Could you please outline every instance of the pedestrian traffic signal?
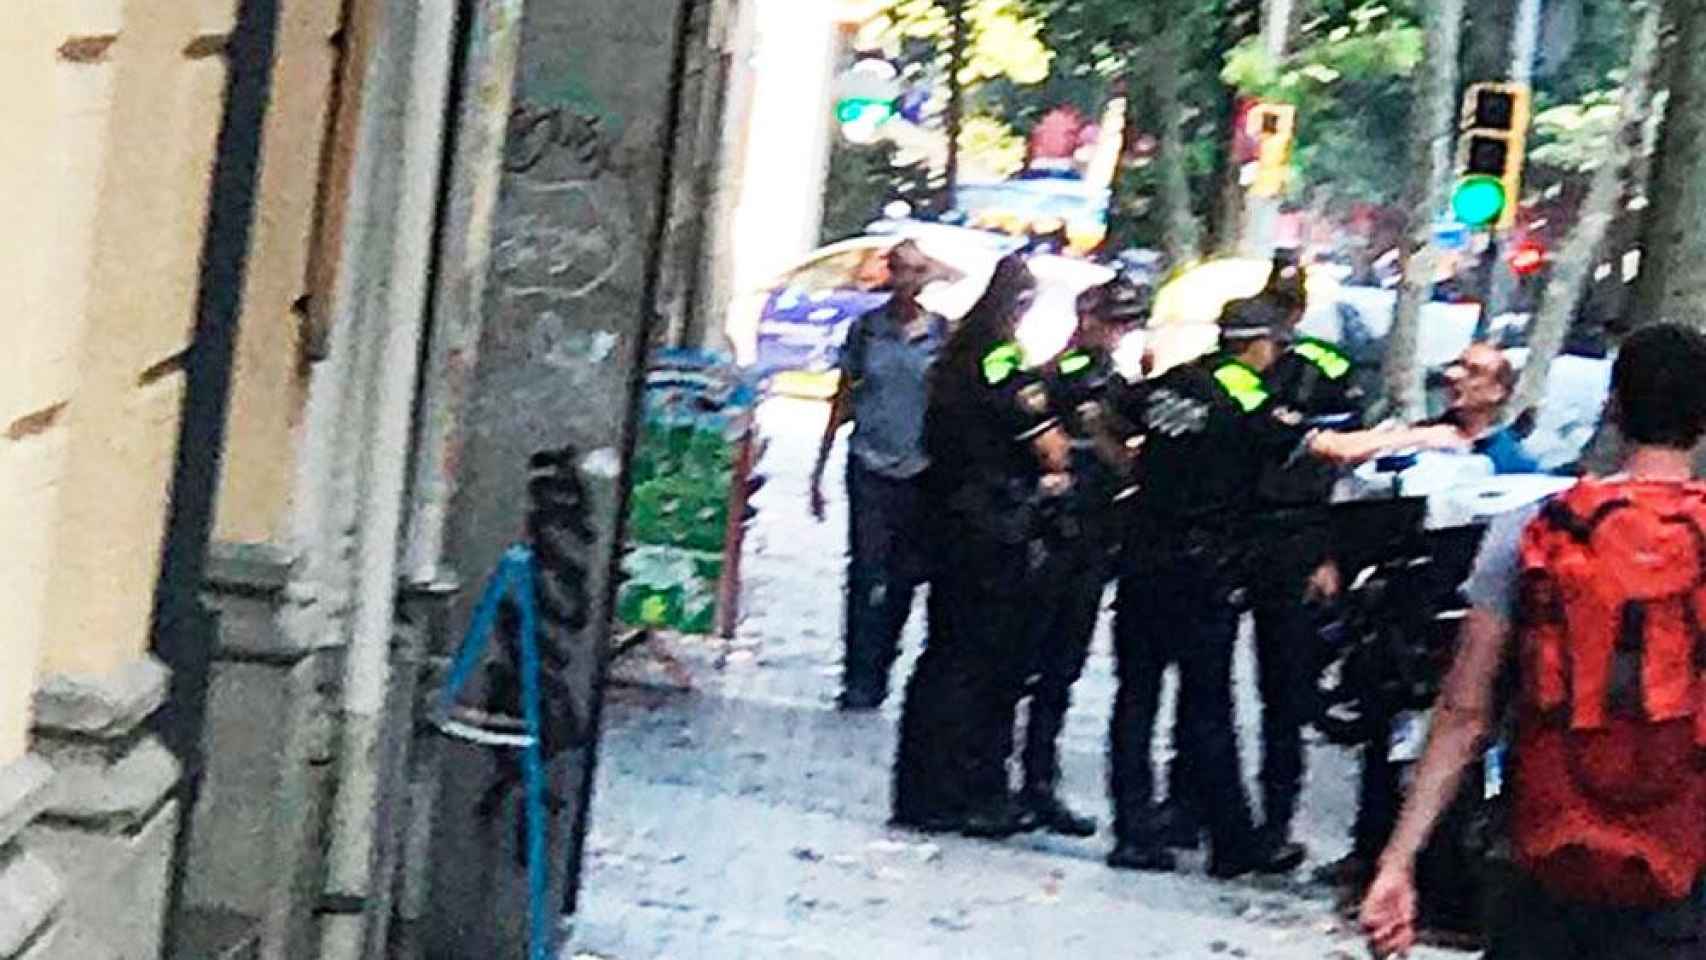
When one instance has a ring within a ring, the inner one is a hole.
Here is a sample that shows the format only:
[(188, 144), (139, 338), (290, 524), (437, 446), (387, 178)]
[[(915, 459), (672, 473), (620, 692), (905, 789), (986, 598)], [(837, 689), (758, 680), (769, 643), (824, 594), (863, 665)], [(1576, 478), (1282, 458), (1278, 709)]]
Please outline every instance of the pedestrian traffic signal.
[(1484, 83), (1472, 85), (1466, 94), (1462, 114), (1463, 135), (1459, 147), (1459, 179), (1451, 197), (1452, 212), (1458, 221), (1470, 227), (1506, 229), (1514, 223), (1519, 196), (1531, 107), (1531, 93), (1526, 86), (1515, 84)]
[(1547, 252), (1543, 245), (1533, 240), (1524, 240), (1509, 253), (1508, 259), (1512, 272), (1519, 276), (1528, 276), (1538, 272), (1546, 264)]
[(843, 124), (851, 124), (863, 121), (875, 125), (879, 125), (891, 117), (894, 112), (893, 103), (884, 101), (853, 98), (840, 101), (837, 105), (837, 119)]
[(900, 93), (897, 70), (890, 62), (874, 57), (859, 60), (839, 78), (835, 112), (844, 136), (854, 143), (870, 143), (876, 139), (879, 128), (895, 116)]

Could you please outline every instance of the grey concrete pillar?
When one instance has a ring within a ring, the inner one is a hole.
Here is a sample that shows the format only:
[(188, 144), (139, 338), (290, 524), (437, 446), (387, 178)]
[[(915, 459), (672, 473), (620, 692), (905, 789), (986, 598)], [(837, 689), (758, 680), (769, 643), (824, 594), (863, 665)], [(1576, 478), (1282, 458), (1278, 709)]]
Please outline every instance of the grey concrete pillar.
[[(548, 637), (565, 662), (566, 708), (595, 724), (608, 639), (612, 580), (622, 529), (624, 471), (633, 441), (635, 408), (647, 344), (655, 332), (663, 217), (672, 178), (672, 148), (677, 141), (686, 0), (529, 0), (523, 16), (520, 54), (474, 384), (464, 419), (459, 485), (448, 519), (448, 559), (466, 583), (446, 640), (458, 638), (483, 580), (521, 529), (528, 502), (528, 460), (535, 453), (574, 447), (587, 496), (578, 511), (593, 535), (568, 578), (586, 603), (586, 627)], [(428, 959), (521, 955), (520, 928), (508, 918), (525, 917), (524, 869), (514, 853), (516, 795), (480, 814), (482, 791), (495, 783), (500, 756), (489, 749), (447, 748), (421, 939)], [(558, 754), (552, 765), (557, 814), (552, 820), (553, 909), (572, 877), (584, 831), (593, 755), (585, 746)]]
[(274, 546), (214, 544), (208, 560), (204, 600), (217, 614), (217, 640), (209, 678), (202, 752), (204, 759), (199, 802), (188, 822), (180, 942), (185, 960), (201, 960), (189, 947), (218, 954), (231, 943), (253, 939), (259, 960), (291, 960), (314, 955), (321, 855), (320, 829), (328, 800), (340, 650), (308, 646), (282, 628), (285, 614), (308, 599), (290, 587), (295, 564), (292, 555)]
[(89, 960), (156, 960), (161, 956), (168, 874), (178, 821), (178, 806), (174, 792), (180, 772), (176, 758), (144, 725), (164, 700), (169, 672), (149, 656), (107, 675), (51, 675), (41, 682), (35, 698), (35, 749), (53, 770), (42, 814), (22, 832), (24, 847), (54, 869), (65, 885), (65, 956)]

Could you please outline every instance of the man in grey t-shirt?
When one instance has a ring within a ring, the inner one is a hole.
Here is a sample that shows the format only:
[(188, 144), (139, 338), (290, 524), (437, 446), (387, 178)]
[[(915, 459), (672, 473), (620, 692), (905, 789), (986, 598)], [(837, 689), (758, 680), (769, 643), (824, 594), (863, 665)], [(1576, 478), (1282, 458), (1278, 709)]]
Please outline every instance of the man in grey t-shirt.
[(875, 709), (887, 696), (890, 670), (898, 654), (900, 635), (911, 609), (915, 588), (925, 574), (919, 533), (923, 525), (921, 478), (929, 462), (922, 443), (929, 370), (947, 335), (945, 320), (926, 311), (916, 298), (931, 275), (933, 264), (913, 242), (903, 241), (887, 254), (893, 299), (851, 323), (841, 355), (841, 376), (811, 480), (811, 511), (821, 521), (826, 513), (821, 480), (836, 433), (847, 420), (853, 421), (847, 468), (849, 530), (843, 682), (839, 705), (848, 710)]
[[(1479, 756), (1496, 722), (1495, 686), (1500, 673), (1516, 652), (1521, 539), (1537, 507), (1500, 517), (1491, 524), (1465, 590), (1471, 605), (1455, 662), (1435, 705), (1427, 750), (1415, 772), (1409, 798), (1364, 901), (1361, 918), (1376, 957), (1403, 956), (1415, 942), (1417, 916), (1416, 859), (1440, 817), (1457, 794), (1465, 768)], [(1706, 954), (1706, 911), (1701, 894), (1659, 907), (1632, 909), (1569, 901), (1550, 894), (1520, 868), (1489, 911), (1487, 960), (1697, 960)], [(1621, 478), (1651, 484), (1688, 481), (1693, 475), (1693, 451), (1706, 433), (1706, 335), (1674, 323), (1641, 327), (1624, 345), (1613, 371), (1611, 411), (1630, 446), (1623, 461)]]

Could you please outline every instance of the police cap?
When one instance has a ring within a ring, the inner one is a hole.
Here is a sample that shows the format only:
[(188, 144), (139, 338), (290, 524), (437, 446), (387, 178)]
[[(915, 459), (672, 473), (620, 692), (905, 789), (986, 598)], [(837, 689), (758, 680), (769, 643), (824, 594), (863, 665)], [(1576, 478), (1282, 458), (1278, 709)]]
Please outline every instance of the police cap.
[(1149, 320), (1153, 305), (1153, 291), (1150, 286), (1131, 277), (1127, 271), (1120, 270), (1107, 282), (1087, 289), (1079, 296), (1077, 305), (1080, 313), (1093, 315), (1105, 323), (1122, 325), (1143, 324)]
[(1259, 339), (1286, 340), (1289, 336), (1289, 319), (1283, 307), (1266, 296), (1230, 300), (1224, 307), (1218, 321), (1221, 339), (1228, 341), (1245, 341)]

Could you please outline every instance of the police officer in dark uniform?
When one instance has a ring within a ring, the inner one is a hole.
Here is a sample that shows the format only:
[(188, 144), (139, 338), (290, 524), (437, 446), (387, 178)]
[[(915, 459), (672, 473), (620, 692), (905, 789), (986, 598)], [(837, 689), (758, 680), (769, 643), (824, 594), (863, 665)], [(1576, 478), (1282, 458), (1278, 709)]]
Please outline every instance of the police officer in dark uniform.
[[(1302, 729), (1309, 719), (1317, 679), (1313, 674), (1324, 609), (1340, 592), (1340, 571), (1333, 549), (1329, 503), (1341, 471), (1322, 459), (1290, 455), (1266, 463), (1257, 489), (1259, 554), (1263, 559), (1250, 581), (1262, 715), (1262, 761), (1260, 779), (1266, 843), (1301, 858), (1302, 849), (1289, 846), (1304, 772)], [(1353, 380), (1351, 359), (1334, 344), (1308, 337), (1296, 337), (1266, 376), (1276, 402), (1302, 415), (1307, 423), (1345, 429), (1360, 425), (1362, 395)], [(1302, 319), (1306, 305), (1302, 269), (1280, 267), (1263, 296), (1280, 307), (1293, 330)]]
[(895, 765), (892, 818), (897, 825), (986, 837), (1007, 836), (1035, 825), (1010, 793), (997, 735), (1004, 721), (1009, 731), (1028, 665), (1027, 600), (1042, 559), (1037, 493), (1065, 489), (1069, 444), (1049, 406), (1046, 386), (1029, 370), (1014, 336), (1017, 321), (1028, 305), (1035, 284), (1019, 257), (1002, 259), (987, 291), (946, 345), (934, 368), (924, 437), (931, 464), (924, 479), (934, 577), (927, 607), (928, 641), (905, 688)]
[(1461, 446), (1461, 438), (1436, 429), (1349, 433), (1311, 428), (1301, 413), (1280, 405), (1264, 378), (1291, 336), (1284, 310), (1265, 298), (1231, 302), (1221, 317), (1221, 351), (1141, 384), (1124, 398), (1128, 416), (1146, 430), (1138, 474), (1143, 489), (1135, 500), (1122, 560), (1115, 623), (1118, 689), (1110, 734), (1110, 775), (1117, 843), (1107, 862), (1119, 868), (1172, 869), (1173, 857), (1163, 844), (1153, 806), (1153, 771), (1150, 750), (1163, 670), (1171, 663), (1180, 667), (1179, 718), (1175, 736), (1185, 801), (1202, 817), (1211, 841), (1210, 874), (1219, 877), (1290, 870), (1299, 864), (1301, 852), (1256, 831), (1243, 785), (1233, 718), (1231, 667), (1241, 603), (1249, 579), (1255, 494), (1265, 464), (1304, 455), (1353, 464), (1396, 446)]
[(1064, 835), (1086, 837), (1095, 834), (1096, 822), (1069, 809), (1059, 797), (1058, 742), (1070, 703), (1070, 693), (1085, 665), (1111, 569), (1112, 554), (1118, 542), (1112, 507), (1130, 488), (1133, 455), (1125, 440), (1135, 432), (1110, 408), (1109, 395), (1119, 383), (1112, 356), (1125, 332), (1148, 317), (1151, 291), (1121, 276), (1084, 292), (1076, 303), (1080, 324), (1069, 346), (1043, 370), (1051, 407), (1072, 440), (1070, 487), (1042, 501), (1044, 559), (1030, 613), (1032, 665), (1025, 693), (1030, 697), (1021, 760), (1023, 782), (1020, 800), (1042, 828)]
[[(1251, 569), (1248, 583), (1255, 630), (1259, 690), (1263, 705), (1261, 783), (1265, 841), (1296, 859), (1302, 848), (1289, 848), (1304, 768), (1302, 729), (1309, 718), (1315, 679), (1312, 673), (1323, 604), (1337, 597), (1340, 571), (1333, 555), (1328, 506), (1339, 471), (1328, 461), (1289, 453), (1264, 463), (1256, 490), (1256, 514), (1252, 519), (1255, 552), (1263, 561)], [(1306, 423), (1344, 429), (1360, 423), (1361, 395), (1352, 378), (1352, 361), (1332, 343), (1296, 335), (1264, 376), (1268, 389), (1278, 404), (1302, 416)], [(1260, 297), (1281, 311), (1287, 328), (1295, 330), (1307, 309), (1303, 270), (1294, 261), (1280, 259)], [(1176, 763), (1170, 772), (1169, 802), (1163, 816), (1170, 846), (1195, 847), (1201, 819), (1182, 800), (1183, 787)]]

